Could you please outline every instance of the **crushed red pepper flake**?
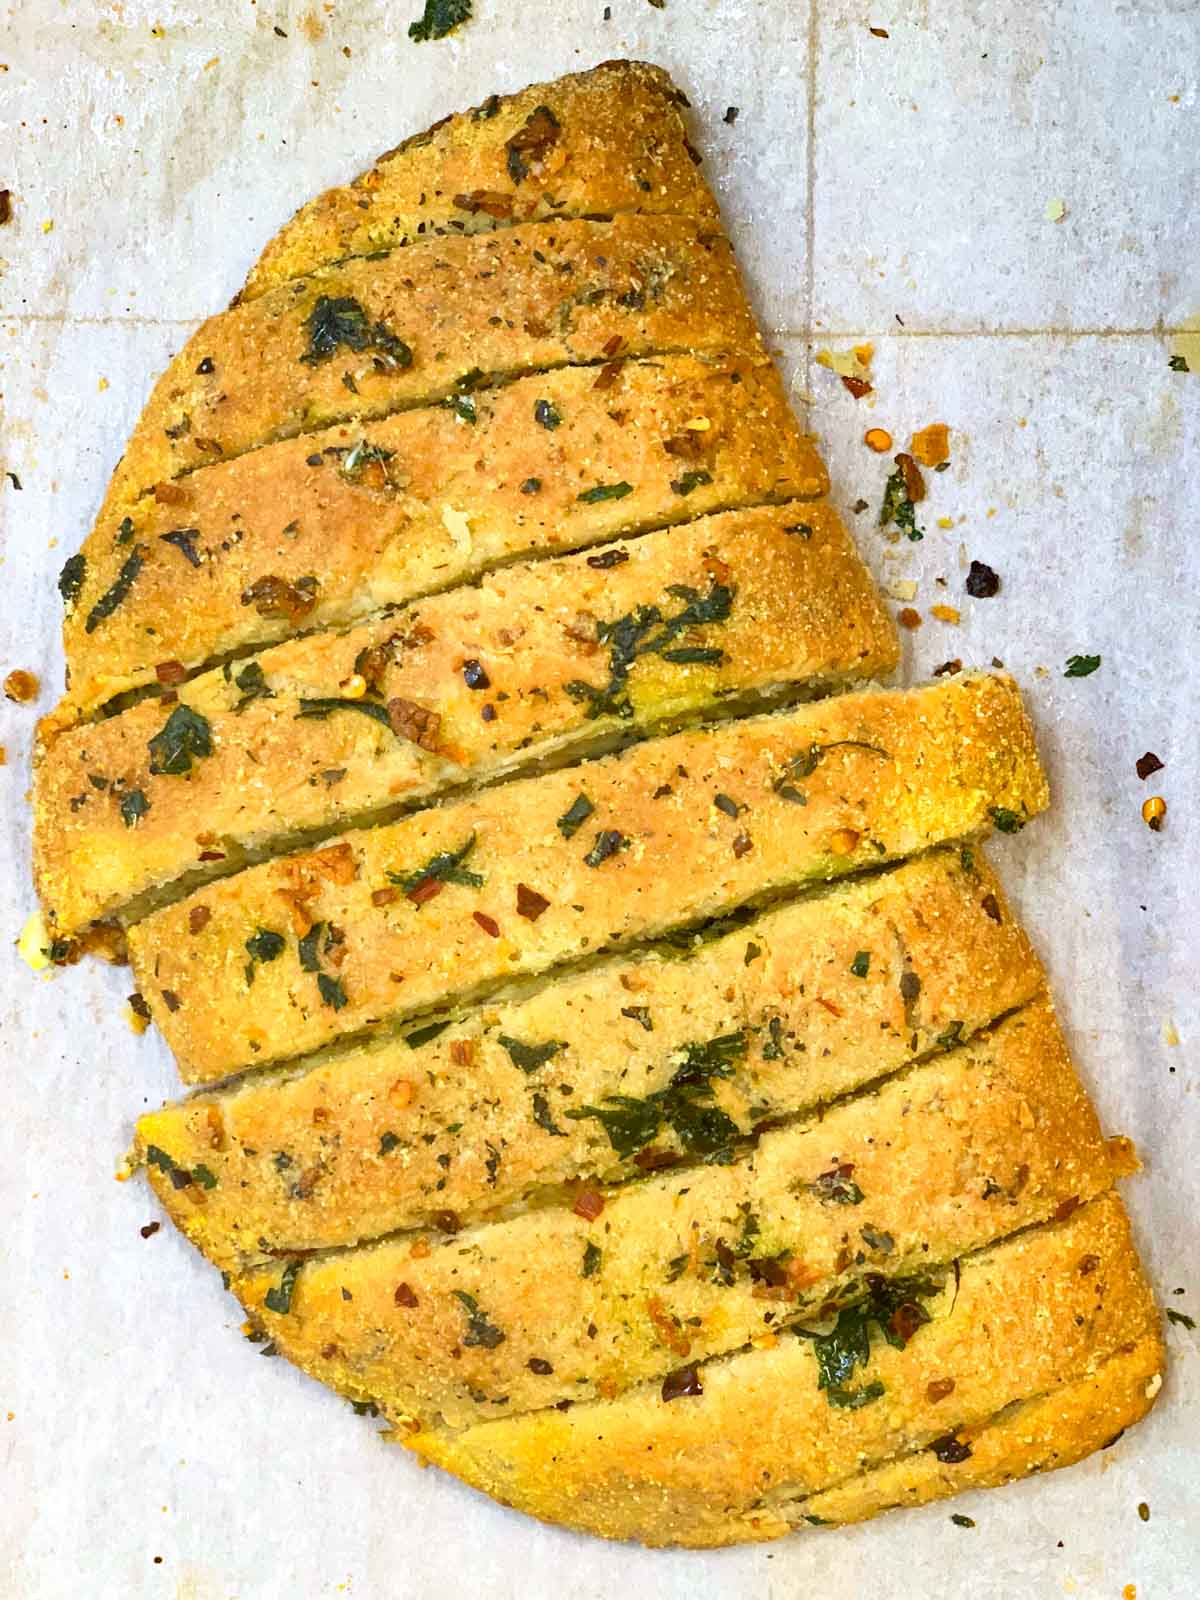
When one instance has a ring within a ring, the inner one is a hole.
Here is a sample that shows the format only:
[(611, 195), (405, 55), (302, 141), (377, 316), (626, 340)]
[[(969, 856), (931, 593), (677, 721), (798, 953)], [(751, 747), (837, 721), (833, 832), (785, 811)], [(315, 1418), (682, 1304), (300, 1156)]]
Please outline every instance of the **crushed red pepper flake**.
[(534, 889), (523, 883), (518, 883), (516, 894), (516, 907), (518, 914), (530, 921), (536, 921), (550, 905), (550, 901)]
[(182, 683), (187, 677), (187, 669), (180, 660), (169, 660), (156, 664), (155, 669), (156, 680), (162, 685), (173, 686)]
[(476, 911), (471, 914), (474, 921), (486, 934), (493, 938), (499, 937), (500, 929), (498, 922), (490, 916), (480, 911)]
[(416, 1308), (419, 1303), (417, 1296), (408, 1283), (400, 1282), (394, 1292), (394, 1301), (397, 1305), (411, 1309)]
[(604, 1198), (598, 1191), (585, 1189), (576, 1196), (573, 1207), (574, 1214), (590, 1222), (598, 1218), (604, 1208)]
[(442, 892), (444, 884), (439, 878), (428, 875), (407, 891), (406, 898), (416, 905), (424, 904), (434, 898)]
[(1137, 760), (1135, 767), (1138, 778), (1144, 781), (1154, 773), (1163, 769), (1166, 764), (1154, 753), (1148, 751)]
[(210, 907), (204, 904), (191, 907), (188, 917), (188, 924), (189, 932), (193, 935), (199, 934), (207, 925), (211, 919), (212, 912)]

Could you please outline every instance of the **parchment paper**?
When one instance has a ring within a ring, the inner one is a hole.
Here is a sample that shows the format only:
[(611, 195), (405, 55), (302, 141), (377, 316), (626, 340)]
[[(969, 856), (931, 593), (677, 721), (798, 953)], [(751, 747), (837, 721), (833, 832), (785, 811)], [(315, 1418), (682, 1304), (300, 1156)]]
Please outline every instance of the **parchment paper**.
[[(11, 949), (29, 910), (27, 762), (35, 712), (48, 710), (62, 681), (55, 574), (82, 537), (153, 378), (198, 319), (225, 304), (263, 243), (299, 203), (448, 110), (612, 56), (640, 55), (667, 65), (694, 101), (696, 129), (760, 312), (831, 463), (837, 495), (880, 579), (924, 618), (905, 648), (910, 678), (950, 659), (1006, 662), (1026, 686), (1056, 793), (1053, 812), (994, 853), (1047, 962), (1079, 1063), (1109, 1128), (1135, 1138), (1146, 1170), (1125, 1188), (1163, 1305), (1199, 1318), (1196, 900), (1200, 876), (1195, 716), (1200, 453), (1200, 291), (1200, 9), (1194, 0), (1064, 0), (1045, 4), (823, 0), (613, 0), (609, 22), (596, 0), (476, 0), (476, 19), (453, 40), (416, 46), (405, 34), (419, 1), (29, 0), (0, 9), (0, 187), (12, 190), (13, 221), (0, 228), (0, 468), (0, 564), (1, 664), (41, 675), (37, 708), (1, 703), (3, 1106), (0, 1122), (0, 1594), (17, 1599), (166, 1596), (195, 1600), (498, 1596), (974, 1596), (1194, 1597), (1200, 1584), (1197, 1332), (1171, 1324), (1168, 1388), (1149, 1421), (1079, 1468), (861, 1527), (714, 1555), (654, 1554), (583, 1539), (516, 1517), (389, 1447), (340, 1400), (240, 1339), (236, 1304), (171, 1228), (140, 1237), (157, 1210), (142, 1184), (112, 1181), (136, 1114), (175, 1088), (162, 1043), (133, 1037), (120, 1016), (129, 974), (94, 964), (34, 979)], [(874, 523), (889, 460), (863, 448), (864, 428), (886, 426), (902, 449), (915, 426), (950, 423), (954, 463), (931, 483), (922, 544), (889, 545)], [(857, 402), (812, 355), (873, 340), (875, 399)], [(1003, 581), (993, 600), (963, 594), (967, 559), (988, 561)], [(1166, 831), (1152, 835), (1139, 816), (1150, 792), (1169, 803)], [(1092, 677), (1063, 678), (1073, 653), (1103, 656)], [(1167, 763), (1147, 784), (1133, 770), (1145, 749)], [(959, 608), (959, 625), (932, 618), (935, 602)]]

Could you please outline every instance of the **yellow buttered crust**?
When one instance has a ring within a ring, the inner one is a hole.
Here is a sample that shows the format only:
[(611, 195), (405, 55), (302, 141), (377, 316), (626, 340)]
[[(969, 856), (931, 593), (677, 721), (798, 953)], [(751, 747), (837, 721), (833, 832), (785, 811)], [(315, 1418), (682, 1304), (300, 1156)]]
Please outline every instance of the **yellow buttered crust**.
[[(759, 1518), (767, 1534), (786, 1531), (789, 1519), (771, 1513), (905, 1454), (958, 1438), (1015, 1402), (1036, 1398), (1092, 1375), (1112, 1356), (1158, 1334), (1157, 1311), (1136, 1257), (1121, 1200), (1111, 1191), (1059, 1223), (1026, 1232), (960, 1264), (902, 1350), (873, 1337), (867, 1364), (855, 1373), (855, 1388), (877, 1383), (883, 1391), (861, 1404), (832, 1405), (821, 1388), (811, 1341), (783, 1334), (773, 1348), (748, 1351), (697, 1368), (699, 1389), (665, 1401), (657, 1383), (618, 1398), (483, 1423), (458, 1431), (430, 1429), (407, 1436), (409, 1447), (507, 1504), (534, 1515), (602, 1536), (658, 1544), (712, 1545), (753, 1537), (752, 1519)], [(1059, 1444), (1070, 1457), (1073, 1441), (1065, 1435)]]
[[(1048, 795), (1028, 721), (1011, 678), (966, 674), (918, 690), (852, 693), (797, 710), (650, 740), (592, 764), (515, 782), (372, 830), (351, 833), (319, 851), (264, 864), (207, 887), (130, 929), (129, 946), (136, 980), (187, 1081), (202, 1082), (312, 1050), (390, 1018), (409, 1016), (498, 983), (719, 915), (755, 899), (872, 866), (987, 829), (997, 814), (1011, 828), (1045, 807)], [(247, 970), (249, 943), (265, 930), (282, 938), (276, 957)], [(586, 821), (575, 832), (563, 820), (582, 804)]]
[(272, 240), (250, 274), (238, 299), (250, 299), (334, 260), (392, 249), (438, 233), (462, 233), (563, 216), (632, 211), (688, 215), (714, 224), (717, 211), (688, 138), (681, 111), (683, 97), (660, 68), (641, 62), (609, 61), (589, 70), (488, 100), (402, 142), (346, 187), (330, 189), (305, 205)]
[[(110, 483), (98, 522), (103, 537), (118, 537), (121, 524), (148, 491), (161, 496), (175, 478), (266, 444), (349, 420), (362, 421), (405, 407), (448, 399), (466, 428), (475, 387), (543, 368), (673, 352), (753, 354), (762, 348), (727, 240), (687, 218), (626, 215), (609, 221), (567, 220), (420, 242), (381, 260), (355, 260), (331, 266), (209, 320), (188, 341), (157, 382)], [(129, 542), (130, 560), (139, 550), (135, 535)]]
[[(148, 699), (103, 722), (79, 724), (49, 742), (35, 773), (35, 874), (48, 924), (61, 937), (94, 920), (138, 911), (139, 897), (160, 893), (186, 874), (225, 875), (252, 859), (294, 847), (298, 837), (364, 823), (443, 790), (601, 749), (615, 738), (716, 712), (726, 701), (758, 708), (782, 696), (890, 673), (898, 652), (893, 628), (838, 518), (828, 506), (794, 502), (782, 507), (724, 514), (585, 555), (503, 569), (474, 588), (457, 588), (341, 634), (309, 634), (180, 685), (177, 704), (204, 719), (210, 750), (180, 775), (159, 751), (179, 707)], [(649, 607), (660, 613), (616, 696), (610, 694), (611, 631)]]
[[(157, 684), (156, 669), (174, 663), (188, 671), (306, 630), (346, 626), (382, 609), (468, 580), (512, 558), (556, 554), (727, 509), (822, 495), (829, 481), (811, 442), (799, 431), (776, 370), (760, 352), (726, 358), (679, 355), (549, 371), (471, 393), (474, 423), (444, 405), (420, 407), (368, 422), (346, 422), (197, 470), (136, 503), (116, 532), (105, 518), (83, 546), (78, 592), (64, 624), (71, 677), (68, 699), (47, 725), (46, 733), (133, 688)], [(114, 589), (135, 549), (139, 564), (118, 605), (93, 623), (93, 611)], [(621, 492), (595, 497), (596, 486), (621, 486)]]
[[(176, 1224), (224, 1271), (242, 1270), (277, 1254), (348, 1244), (399, 1229), (426, 1226), (446, 1211), (465, 1223), (560, 1186), (591, 1186), (644, 1173), (641, 1150), (620, 1154), (596, 1118), (535, 1120), (534, 1093), (563, 1110), (570, 1103), (556, 1086), (568, 1083), (574, 1104), (602, 1106), (617, 1094), (642, 1100), (666, 1090), (692, 1045), (731, 1040), (722, 1057), (732, 1076), (713, 1082), (714, 1100), (744, 1136), (771, 1118), (811, 1110), (977, 1030), (1035, 997), (1043, 982), (1039, 964), (978, 849), (944, 850), (761, 915), (746, 926), (693, 949), (613, 959), (542, 987), (530, 996), (468, 1013), (416, 1049), (398, 1038), (339, 1052), (306, 1072), (252, 1080), (221, 1094), (196, 1096), (142, 1117), (135, 1146), (153, 1185)], [(652, 1133), (656, 1159), (683, 1153), (678, 1130), (666, 1119)], [(520, 1046), (558, 1047), (532, 1072)], [(199, 1166), (211, 1182), (179, 1180)], [(853, 968), (864, 949), (870, 960), (864, 977)]]
[[(657, 1176), (603, 1193), (599, 1215), (584, 1218), (562, 1203), (449, 1235), (397, 1237), (303, 1263), (294, 1277), (286, 1314), (266, 1302), (281, 1280), (277, 1264), (234, 1282), (233, 1288), (284, 1355), (343, 1394), (375, 1401), (390, 1416), (455, 1427), (559, 1404), (612, 1398), (681, 1366), (727, 1354), (854, 1296), (872, 1273), (908, 1279), (1096, 1196), (1110, 1186), (1113, 1174), (1098, 1124), (1075, 1075), (1050, 1007), (1041, 999), (971, 1043), (801, 1124), (768, 1132), (737, 1161)], [(553, 1124), (579, 1110), (549, 1063), (533, 1083)], [(710, 1101), (693, 1096), (686, 1116), (702, 1117)]]

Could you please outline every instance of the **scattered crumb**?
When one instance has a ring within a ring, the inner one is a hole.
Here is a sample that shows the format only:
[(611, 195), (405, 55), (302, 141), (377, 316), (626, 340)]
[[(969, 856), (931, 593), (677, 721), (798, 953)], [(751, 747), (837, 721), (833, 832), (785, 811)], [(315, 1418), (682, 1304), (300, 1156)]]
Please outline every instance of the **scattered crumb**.
[(951, 530), (954, 526), (954, 518), (942, 516), (936, 520), (936, 525), (943, 530)]
[(54, 221), (51, 219), (47, 219), (42, 222), (41, 227), (42, 234), (48, 234), (53, 231), (54, 225)]
[(11, 221), (12, 213), (12, 202), (11, 191), (6, 188), (0, 190), (0, 226)]
[(106, 376), (101, 376), (98, 380), (98, 392), (104, 393), (109, 387), (109, 381)]
[(881, 428), (869, 428), (864, 435), (864, 442), (868, 448), (877, 453), (883, 454), (890, 450), (893, 442), (892, 437), (887, 431)]
[(1046, 202), (1045, 213), (1046, 220), (1056, 223), (1062, 222), (1067, 213), (1067, 209), (1065, 201), (1057, 197)]
[(919, 612), (910, 607), (904, 607), (899, 611), (897, 619), (902, 626), (910, 630), (915, 630), (922, 625), (922, 618)]
[(951, 606), (939, 603), (931, 606), (931, 614), (940, 621), (949, 624), (958, 624), (961, 619), (959, 611)]
[(41, 911), (36, 909), (28, 918), (17, 941), (17, 952), (21, 959), (35, 972), (43, 971), (50, 966), (48, 953), (49, 937)]
[(873, 387), (870, 378), (870, 365), (874, 352), (873, 346), (867, 343), (855, 346), (849, 351), (835, 352), (825, 349), (819, 350), (815, 357), (817, 364), (836, 374), (845, 386), (857, 399), (872, 392)]
[(930, 468), (936, 468), (950, 459), (948, 425), (939, 422), (931, 424), (915, 432), (912, 436), (910, 448), (912, 455), (923, 465)]
[(7, 765), (7, 754), (6, 747), (0, 745), (0, 767)]
[(219, 63), (220, 57), (218, 56), (214, 56), (204, 63), (203, 70), (207, 71), (212, 69)]
[(20, 669), (14, 669), (4, 678), (3, 687), (5, 697), (16, 704), (28, 704), (36, 698), (40, 690), (40, 684), (36, 674)]
[(1177, 1047), (1181, 1041), (1174, 1023), (1171, 1019), (1166, 1019), (1162, 1027), (1162, 1036), (1164, 1044), (1170, 1047)]
[(914, 580), (894, 580), (886, 585), (885, 591), (890, 598), (899, 601), (907, 602), (915, 599), (918, 591), (918, 585)]

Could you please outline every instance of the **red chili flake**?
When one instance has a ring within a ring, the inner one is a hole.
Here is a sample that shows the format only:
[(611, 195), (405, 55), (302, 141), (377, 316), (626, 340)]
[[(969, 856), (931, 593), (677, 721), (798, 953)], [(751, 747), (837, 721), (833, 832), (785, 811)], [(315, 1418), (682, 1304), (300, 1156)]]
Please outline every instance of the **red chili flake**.
[(6, 188), (0, 190), (0, 225), (6, 224), (11, 220), (12, 212), (12, 200), (11, 191)]
[(992, 893), (988, 893), (981, 902), (983, 909), (990, 919), (999, 924), (1003, 921), (997, 897)]
[(736, 859), (741, 859), (753, 849), (753, 843), (749, 835), (743, 832), (738, 834), (732, 842), (732, 850)]
[(200, 852), (198, 857), (199, 861), (204, 862), (221, 861), (226, 859), (225, 852), (210, 850), (205, 850)]
[(319, 585), (315, 577), (301, 577), (294, 583), (276, 575), (268, 574), (256, 580), (245, 588), (240, 597), (243, 606), (252, 606), (263, 618), (282, 618), (294, 623), (309, 614), (317, 603)]
[(888, 30), (878, 27), (870, 26), (869, 31), (872, 36), (884, 39), (889, 39), (890, 37)]
[(554, 1370), (551, 1363), (542, 1358), (532, 1357), (527, 1361), (527, 1366), (530, 1371), (538, 1375), (551, 1375)]
[(965, 583), (966, 592), (971, 596), (977, 598), (987, 598), (996, 595), (1000, 587), (1000, 580), (998, 575), (989, 565), (972, 559)]
[(175, 685), (184, 681), (187, 676), (187, 670), (183, 663), (177, 660), (170, 660), (155, 665), (155, 673), (158, 683), (165, 685)]
[(618, 361), (612, 361), (606, 363), (601, 369), (593, 384), (594, 389), (602, 391), (606, 390), (614, 384), (622, 369), (622, 363)]
[(435, 897), (442, 892), (444, 885), (440, 879), (433, 877), (425, 877), (416, 884), (411, 890), (407, 891), (406, 897), (413, 903), (417, 905), (423, 904)]
[(971, 1446), (952, 1433), (935, 1440), (927, 1447), (943, 1464), (959, 1464), (972, 1456)]
[(1079, 1196), (1075, 1195), (1067, 1198), (1059, 1205), (1053, 1214), (1053, 1221), (1060, 1222), (1067, 1219), (1079, 1208), (1082, 1202)]
[(405, 738), (430, 752), (436, 751), (441, 717), (427, 708), (400, 697), (395, 697), (388, 701), (386, 707), (392, 730), (397, 736)]
[(188, 497), (186, 489), (182, 485), (172, 482), (164, 481), (157, 484), (154, 489), (154, 497), (157, 503), (175, 505), (186, 503)]
[(496, 920), (484, 913), (475, 910), (472, 914), (473, 919), (484, 932), (493, 938), (499, 937), (500, 927)]
[(704, 1393), (697, 1366), (693, 1363), (667, 1374), (662, 1385), (661, 1395), (664, 1403), (686, 1396), (697, 1396)]
[(960, 658), (955, 658), (942, 663), (933, 670), (933, 676), (953, 675), (962, 671), (962, 662)]
[(550, 905), (550, 901), (542, 895), (524, 883), (518, 883), (516, 895), (516, 907), (518, 914), (534, 923)]
[(574, 1214), (590, 1222), (595, 1220), (603, 1211), (605, 1202), (603, 1196), (597, 1191), (584, 1189), (578, 1194), (573, 1205)]
[(633, 1155), (633, 1164), (640, 1170), (649, 1172), (661, 1170), (678, 1165), (683, 1159), (679, 1154), (657, 1147), (649, 1146)]
[(210, 907), (206, 905), (198, 905), (191, 908), (188, 918), (188, 924), (189, 932), (194, 935), (199, 934), (211, 920), (212, 912)]
[(461, 1230), (462, 1223), (456, 1212), (445, 1210), (434, 1213), (433, 1218), (434, 1225), (443, 1233), (454, 1234)]
[(152, 1021), (152, 1015), (148, 1004), (140, 992), (135, 992), (128, 996), (128, 1004), (132, 1012), (142, 1020), (148, 1023)]
[(908, 452), (900, 452), (894, 457), (895, 463), (903, 475), (906, 495), (909, 501), (916, 504), (924, 500), (927, 492), (923, 476), (914, 458)]
[(405, 1282), (400, 1282), (394, 1292), (394, 1300), (397, 1305), (412, 1309), (417, 1307), (419, 1303), (417, 1296), (411, 1287)]
[(860, 498), (852, 505), (852, 510), (855, 514), (859, 514), (868, 509), (868, 502)]
[(373, 906), (381, 907), (394, 902), (398, 897), (399, 890), (393, 885), (372, 891), (371, 900)]
[(181, 1003), (180, 999), (176, 993), (169, 989), (164, 989), (160, 991), (163, 1000), (169, 1012), (173, 1013), (177, 1012), (180, 1007)]
[(815, 997), (818, 1004), (835, 1016), (840, 1018), (843, 1014), (840, 1008), (834, 1003), (818, 995)]
[(153, 1221), (139, 1228), (142, 1239), (148, 1239), (161, 1230), (161, 1224), (157, 1221)]
[(453, 206), (470, 214), (484, 213), (498, 220), (506, 220), (513, 215), (513, 197), (495, 191), (475, 190), (468, 193), (454, 195), (452, 202)]
[(857, 399), (873, 392), (873, 385), (867, 380), (854, 375), (846, 375), (842, 374), (840, 379), (844, 387)]
[(1139, 758), (1135, 764), (1135, 768), (1138, 778), (1144, 780), (1157, 771), (1162, 770), (1165, 764), (1156, 754), (1148, 751)]
[(612, 335), (601, 348), (602, 353), (605, 357), (610, 359), (614, 357), (624, 342), (623, 336), (617, 335)]
[(1079, 1272), (1081, 1276), (1089, 1276), (1100, 1266), (1100, 1256), (1093, 1254), (1087, 1254), (1081, 1260), (1079, 1264)]
[(930, 1381), (926, 1387), (926, 1398), (931, 1403), (937, 1403), (951, 1394), (955, 1388), (955, 1381), (952, 1377)]
[(922, 626), (922, 619), (920, 613), (911, 607), (904, 607), (899, 611), (897, 619), (901, 625), (910, 630), (914, 630)]
[(917, 1331), (928, 1319), (920, 1306), (914, 1302), (904, 1302), (895, 1310), (889, 1321), (889, 1330), (906, 1345)]

